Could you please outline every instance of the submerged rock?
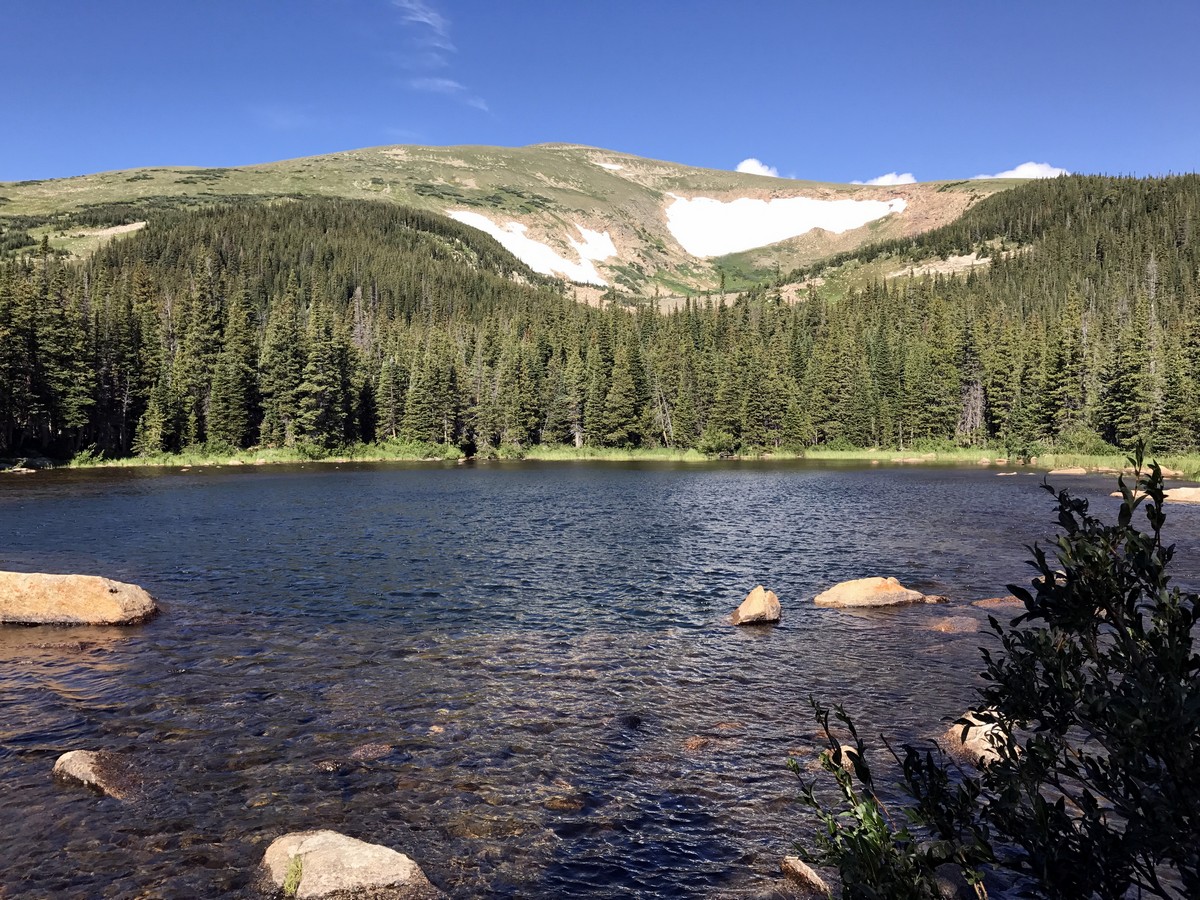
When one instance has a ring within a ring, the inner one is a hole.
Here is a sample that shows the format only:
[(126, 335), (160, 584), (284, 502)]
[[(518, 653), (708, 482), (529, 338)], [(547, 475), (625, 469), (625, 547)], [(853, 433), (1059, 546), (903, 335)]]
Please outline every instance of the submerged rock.
[(917, 591), (904, 588), (895, 577), (867, 577), (840, 583), (816, 596), (813, 602), (818, 605), (841, 608), (856, 607), (872, 607), (931, 602), (938, 602), (937, 598), (929, 598)]
[(436, 898), (444, 896), (428, 880), (415, 861), (396, 850), (361, 841), (327, 829), (287, 834), (273, 841), (264, 855), (263, 866), (267, 890), (283, 890), (287, 896), (299, 898), (343, 897), (368, 897), (374, 900), (399, 900)]
[(1024, 602), (1015, 596), (1010, 594), (1002, 597), (995, 597), (978, 600), (973, 602), (971, 606), (987, 609), (994, 608), (1013, 609), (1011, 610), (1024, 609)]
[(380, 759), (388, 755), (392, 752), (393, 748), (390, 744), (379, 742), (370, 742), (358, 746), (350, 753), (349, 758), (354, 761), (372, 761)]
[(787, 879), (799, 890), (802, 897), (825, 898), (831, 896), (832, 892), (830, 886), (820, 874), (797, 856), (786, 856), (781, 862), (780, 868)]
[(0, 623), (30, 625), (50, 624), (61, 625), (122, 625), (139, 623), (151, 617), (158, 610), (155, 599), (139, 586), (115, 581), (98, 576), (0, 572)]
[(731, 620), (734, 625), (763, 624), (778, 622), (781, 615), (781, 608), (777, 595), (772, 591), (767, 590), (760, 584), (750, 592), (741, 604), (734, 612)]
[(953, 756), (979, 767), (983, 767), (1000, 759), (1000, 754), (995, 745), (1004, 740), (1002, 730), (997, 723), (984, 723), (975, 712), (967, 712), (960, 721), (949, 726), (944, 736), (948, 752)]
[(961, 634), (974, 633), (979, 630), (979, 621), (969, 616), (951, 616), (935, 620), (929, 627), (936, 632), (948, 634)]
[(127, 760), (118, 754), (107, 751), (74, 750), (66, 752), (57, 759), (52, 774), (61, 779), (80, 783), (110, 797), (122, 800), (131, 798), (138, 790), (139, 782)]

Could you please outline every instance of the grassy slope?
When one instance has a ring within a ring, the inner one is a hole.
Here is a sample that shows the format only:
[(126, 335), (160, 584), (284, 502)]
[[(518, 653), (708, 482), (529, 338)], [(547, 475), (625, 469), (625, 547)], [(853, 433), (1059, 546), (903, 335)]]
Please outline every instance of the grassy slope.
[[(530, 226), (530, 236), (549, 243), (572, 259), (566, 237), (577, 237), (576, 224), (612, 234), (622, 258), (598, 266), (610, 281), (623, 289), (650, 294), (657, 290), (669, 294), (717, 287), (716, 264), (726, 270), (729, 288), (747, 284), (779, 268), (784, 271), (868, 242), (921, 232), (954, 218), (978, 198), (1011, 186), (1011, 182), (934, 183), (887, 188), (797, 181), (685, 166), (580, 145), (538, 145), (524, 148), (474, 147), (378, 147), (252, 166), (229, 168), (157, 167), (30, 182), (0, 182), (0, 216), (49, 217), (114, 204), (128, 204), (129, 222), (141, 217), (147, 207), (213, 201), (231, 197), (330, 196), (398, 202), (441, 213), (449, 209), (470, 209), (499, 221), (518, 220)], [(688, 256), (669, 234), (663, 211), (669, 193), (724, 199), (799, 195), (831, 199), (904, 197), (910, 204), (906, 212), (838, 236), (818, 231), (759, 250), (709, 261)], [(73, 223), (47, 226), (34, 234), (49, 233), (54, 244), (83, 254), (104, 238)], [(601, 162), (622, 166), (618, 172), (602, 167)]]

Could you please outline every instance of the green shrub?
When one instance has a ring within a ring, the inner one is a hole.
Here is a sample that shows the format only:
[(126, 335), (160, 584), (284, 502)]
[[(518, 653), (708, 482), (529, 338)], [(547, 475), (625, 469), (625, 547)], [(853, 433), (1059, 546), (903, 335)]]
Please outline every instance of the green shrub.
[[(992, 743), (999, 758), (974, 773), (957, 768), (936, 748), (907, 747), (891, 756), (901, 765), (901, 786), (912, 801), (900, 817), (889, 812), (877, 793), (863, 745), (844, 710), (837, 709), (849, 747), (829, 728), (829, 710), (813, 703), (830, 748), (824, 767), (834, 774), (842, 801), (832, 809), (823, 803), (813, 782), (803, 780), (802, 799), (817, 812), (823, 828), (802, 852), (810, 862), (839, 868), (847, 898), (938, 898), (935, 869), (949, 865), (962, 872), (983, 898), (985, 876), (1028, 895), (1055, 898), (1200, 897), (1200, 657), (1193, 648), (1200, 597), (1171, 586), (1168, 570), (1175, 548), (1162, 544), (1164, 486), (1158, 464), (1143, 472), (1140, 448), (1134, 458), (1135, 485), (1118, 480), (1123, 498), (1116, 525), (1106, 525), (1088, 512), (1088, 502), (1063, 491), (1056, 494), (1058, 522), (1063, 531), (1050, 553), (1035, 545), (1033, 591), (1010, 585), (1026, 610), (1008, 625), (989, 619), (1000, 650), (983, 652), (985, 686), (978, 690), (979, 721), (996, 728)], [(1132, 523), (1139, 508), (1145, 512), (1149, 530), (1141, 531)], [(841, 769), (850, 752), (853, 774)]]

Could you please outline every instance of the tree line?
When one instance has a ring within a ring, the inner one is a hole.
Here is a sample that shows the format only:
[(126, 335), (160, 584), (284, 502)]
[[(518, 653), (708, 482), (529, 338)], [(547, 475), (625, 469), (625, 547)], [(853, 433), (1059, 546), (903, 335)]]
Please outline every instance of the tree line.
[(918, 258), (974, 249), (990, 254), (990, 265), (963, 275), (879, 281), (840, 299), (813, 291), (798, 303), (784, 304), (769, 286), (731, 298), (700, 296), (665, 314), (648, 302), (593, 307), (574, 302), (569, 287), (537, 276), (487, 236), (440, 216), (367, 201), (289, 200), (153, 213), (146, 228), (78, 263), (60, 260), (44, 246), (0, 267), (0, 456), (39, 452), (64, 457), (88, 448), (108, 456), (161, 453), (191, 447), (310, 446), (329, 449), (366, 440), (450, 445), (478, 454), (536, 445), (697, 448), (710, 452), (841, 447), (997, 446), (1018, 454), (1049, 443), (1085, 451), (1147, 439), (1158, 450), (1186, 450), (1200, 445), (1200, 255), (1194, 233), (1200, 214), (1200, 177), (1158, 179), (1070, 177), (1025, 185), (980, 201), (959, 222), (885, 252)]

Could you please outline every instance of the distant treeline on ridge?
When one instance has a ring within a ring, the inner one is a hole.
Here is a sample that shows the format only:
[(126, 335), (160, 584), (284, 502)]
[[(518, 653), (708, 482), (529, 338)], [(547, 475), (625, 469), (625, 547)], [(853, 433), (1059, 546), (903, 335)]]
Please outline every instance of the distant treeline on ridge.
[(982, 200), (959, 221), (913, 240), (869, 247), (833, 262), (889, 254), (915, 260), (977, 251), (992, 263), (961, 277), (904, 278), (872, 284), (843, 298), (780, 303), (777, 285), (767, 285), (727, 302), (704, 296), (666, 314), (646, 305), (584, 306), (510, 256), (492, 239), (442, 217), (366, 201), (293, 200), (155, 213), (141, 233), (107, 244), (86, 262), (62, 262), (42, 246), (0, 266), (0, 457), (38, 452), (63, 457), (88, 449), (111, 456), (206, 448), (301, 445), (329, 449), (372, 440), (452, 445), (477, 453), (542, 444), (695, 448), (711, 452), (833, 447), (996, 446), (1018, 454), (1049, 444), (1084, 451), (1146, 438), (1160, 451), (1200, 446), (1200, 176), (1141, 179), (1074, 176), (1030, 183)]

